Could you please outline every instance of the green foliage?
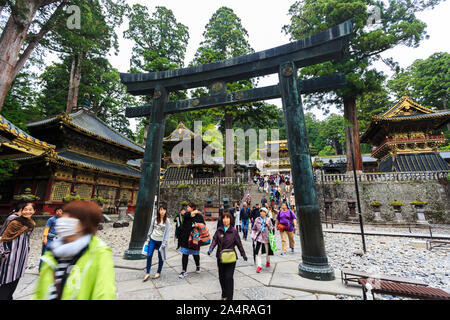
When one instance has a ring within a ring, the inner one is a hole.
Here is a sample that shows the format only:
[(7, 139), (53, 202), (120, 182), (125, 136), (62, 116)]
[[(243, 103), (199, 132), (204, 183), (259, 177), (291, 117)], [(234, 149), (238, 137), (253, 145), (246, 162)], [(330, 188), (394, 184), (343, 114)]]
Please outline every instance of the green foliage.
[(14, 170), (18, 167), (19, 164), (13, 161), (9, 160), (5, 159), (7, 160), (0, 160), (0, 182), (4, 181), (12, 177), (13, 175)]
[(171, 10), (164, 7), (156, 7), (156, 11), (150, 16), (147, 7), (136, 4), (126, 13), (129, 20), (129, 27), (124, 33), (124, 38), (129, 39), (134, 41), (133, 52), (131, 62), (132, 72), (153, 72), (178, 69), (183, 66), (186, 49), (189, 38), (188, 27), (178, 22)]
[(340, 185), (343, 183), (341, 181), (337, 180), (336, 180), (332, 183), (335, 185)]
[[(412, 47), (417, 47), (422, 39), (426, 38), (426, 25), (415, 16), (416, 13), (436, 5), (441, 1), (437, 0), (429, 1), (391, 0), (387, 3), (383, 1), (349, 0), (304, 0), (295, 2), (290, 9), (291, 23), (282, 29), (294, 39), (300, 39), (331, 27), (351, 18), (354, 22), (354, 36), (350, 42), (350, 48), (345, 54), (343, 60), (325, 63), (301, 69), (301, 76), (318, 76), (340, 72), (346, 73), (347, 87), (336, 91), (338, 97), (327, 94), (315, 94), (314, 97), (321, 99), (322, 103), (329, 103), (340, 104), (340, 97), (357, 97), (369, 91), (377, 91), (380, 87), (380, 79), (384, 76), (379, 72), (370, 68), (374, 62), (380, 59), (379, 54), (398, 45), (404, 45)], [(374, 28), (367, 28), (366, 23), (369, 17), (368, 9), (369, 5), (377, 5), (381, 10), (381, 22)], [(323, 96), (328, 98), (323, 100)]]
[(424, 205), (428, 204), (428, 202), (419, 200), (416, 200), (410, 203), (412, 205)]
[(388, 81), (388, 86), (396, 96), (397, 100), (406, 93), (414, 100), (420, 104), (435, 109), (445, 109), (447, 103), (450, 99), (450, 54), (446, 52), (436, 52), (428, 58), (423, 60), (421, 59), (416, 60), (413, 64), (401, 72), (395, 74), (392, 80)]
[(177, 187), (177, 189), (180, 189), (189, 188), (189, 185), (185, 184), (178, 184)]
[(328, 156), (335, 155), (336, 153), (335, 149), (334, 149), (330, 146), (325, 146), (325, 148), (320, 151), (318, 155), (321, 156)]
[[(130, 95), (126, 91), (126, 87), (121, 83), (118, 70), (112, 67), (110, 63), (104, 58), (98, 57), (84, 61), (82, 68), (82, 76), (79, 88), (79, 96), (83, 97), (87, 95), (92, 109), (100, 119), (104, 121), (112, 128), (131, 139), (134, 139), (134, 135), (130, 128), (129, 120), (125, 116), (125, 108), (136, 105), (137, 99)], [(71, 58), (66, 56), (61, 63), (55, 63), (47, 67), (40, 77), (41, 79), (42, 90), (37, 102), (44, 117), (52, 116), (65, 111), (67, 95), (67, 88), (69, 84), (71, 65)]]
[(25, 123), (42, 117), (40, 110), (36, 106), (37, 91), (38, 91), (36, 80), (37, 75), (29, 70), (30, 64), (27, 64), (22, 73), (19, 73), (15, 79), (12, 86), (7, 95), (2, 110), (2, 115), (14, 124), (23, 130), (27, 132)]
[(391, 204), (390, 202), (390, 206), (401, 206), (404, 204), (400, 202), (396, 199), (394, 199), (394, 200)]
[(375, 207), (379, 207), (383, 205), (381, 202), (374, 200), (375, 201), (371, 201), (370, 204), (370, 205)]

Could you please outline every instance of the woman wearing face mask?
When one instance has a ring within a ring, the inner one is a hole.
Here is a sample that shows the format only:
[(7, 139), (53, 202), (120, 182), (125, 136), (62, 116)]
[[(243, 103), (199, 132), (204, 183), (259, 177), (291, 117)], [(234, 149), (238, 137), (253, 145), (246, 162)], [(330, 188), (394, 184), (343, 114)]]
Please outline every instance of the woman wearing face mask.
[(157, 218), (153, 217), (151, 225), (148, 234), (148, 241), (147, 239), (148, 246), (147, 259), (146, 274), (143, 281), (147, 281), (150, 277), (150, 272), (152, 261), (153, 254), (154, 250), (158, 250), (158, 258), (159, 260), (157, 273), (154, 275), (154, 279), (159, 278), (162, 270), (163, 264), (166, 259), (167, 255), (167, 248), (169, 240), (170, 230), (170, 219), (167, 219), (167, 209), (165, 205), (161, 205), (157, 213)]
[(36, 207), (34, 203), (27, 203), (21, 211), (21, 215), (10, 221), (4, 230), (0, 238), (0, 252), (1, 256), (0, 261), (0, 300), (12, 300), (14, 292), (20, 279), (24, 274), (27, 264), (29, 252), (29, 243), (30, 235), (35, 226), (35, 222), (31, 218), (36, 211)]
[(50, 248), (41, 258), (43, 262), (36, 291), (33, 297), (34, 300), (114, 300), (116, 292), (114, 268), (111, 249), (101, 240), (95, 234), (102, 217), (102, 213), (97, 203), (82, 201), (73, 201), (63, 207), (63, 216), (57, 219), (55, 228), (57, 235)]

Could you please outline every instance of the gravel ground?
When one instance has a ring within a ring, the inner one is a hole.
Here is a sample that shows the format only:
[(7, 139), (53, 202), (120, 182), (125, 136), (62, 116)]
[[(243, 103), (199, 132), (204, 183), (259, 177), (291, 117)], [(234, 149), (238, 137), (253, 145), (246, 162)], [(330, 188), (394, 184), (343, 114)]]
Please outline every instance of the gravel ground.
[[(366, 236), (367, 253), (361, 257), (354, 252), (362, 249), (361, 235), (324, 233), (326, 250), (330, 263), (335, 269), (348, 268), (361, 271), (385, 274), (422, 280), (431, 286), (450, 291), (450, 250), (443, 248), (437, 248), (430, 251), (425, 249), (413, 247), (409, 242), (419, 240), (414, 238), (394, 237)], [(112, 223), (103, 223), (104, 229), (98, 232), (98, 236), (108, 244), (113, 250), (114, 255), (121, 256), (128, 247), (132, 229), (132, 222), (129, 227), (119, 228), (112, 228)], [(37, 272), (41, 248), (43, 227), (38, 227), (31, 235), (31, 250), (28, 265), (29, 271)], [(439, 231), (435, 230), (434, 233), (450, 233), (448, 226), (442, 226)], [(379, 230), (405, 232), (405, 229), (396, 230), (395, 228), (376, 228)], [(349, 229), (358, 227), (340, 225), (339, 228)], [(358, 299), (353, 297), (338, 296), (339, 299)], [(383, 299), (392, 299), (392, 297), (382, 295)]]

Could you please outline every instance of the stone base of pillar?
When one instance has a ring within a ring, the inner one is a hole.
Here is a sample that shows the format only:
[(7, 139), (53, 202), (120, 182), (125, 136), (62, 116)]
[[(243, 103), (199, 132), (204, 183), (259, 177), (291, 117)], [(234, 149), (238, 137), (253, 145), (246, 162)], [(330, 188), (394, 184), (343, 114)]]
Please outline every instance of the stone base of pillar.
[(330, 281), (335, 280), (335, 274), (334, 270), (330, 265), (324, 266), (317, 266), (307, 265), (303, 263), (300, 263), (298, 268), (299, 272), (299, 274), (301, 277), (313, 280), (326, 281)]
[(129, 249), (125, 251), (124, 256), (123, 258), (126, 260), (140, 260), (148, 258), (146, 256), (142, 254), (142, 249)]

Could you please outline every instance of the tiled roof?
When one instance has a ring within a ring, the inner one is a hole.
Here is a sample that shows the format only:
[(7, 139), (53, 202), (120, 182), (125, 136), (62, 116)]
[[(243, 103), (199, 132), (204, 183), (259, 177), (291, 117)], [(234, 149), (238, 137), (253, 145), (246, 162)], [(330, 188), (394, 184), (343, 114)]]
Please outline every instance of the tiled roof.
[(65, 114), (29, 123), (27, 126), (31, 128), (58, 121), (64, 121), (78, 129), (91, 134), (128, 148), (143, 154), (145, 149), (140, 145), (123, 136), (114, 130), (88, 110), (83, 108), (83, 109), (70, 113), (67, 117)]
[(79, 165), (88, 167), (94, 169), (98, 169), (118, 174), (132, 176), (136, 178), (140, 178), (141, 174), (139, 170), (128, 166), (114, 163), (86, 156), (76, 153), (65, 150), (58, 152), (57, 159), (65, 161)]
[(186, 180), (193, 179), (193, 172), (191, 168), (185, 167), (179, 167), (173, 166), (175, 167), (169, 167), (166, 171), (164, 175), (163, 180)]
[(439, 154), (433, 153), (421, 153), (419, 154), (400, 154), (394, 157), (390, 156), (382, 161), (381, 161), (379, 165), (378, 172), (397, 172), (420, 171), (445, 171), (450, 170), (450, 166)]
[(41, 147), (46, 148), (54, 148), (55, 146), (48, 144), (44, 141), (41, 141), (37, 139), (30, 135), (11, 123), (11, 122), (4, 117), (0, 115), (0, 132), (2, 131), (7, 133), (11, 135), (13, 137), (17, 137), (22, 138), (29, 142), (33, 143)]

